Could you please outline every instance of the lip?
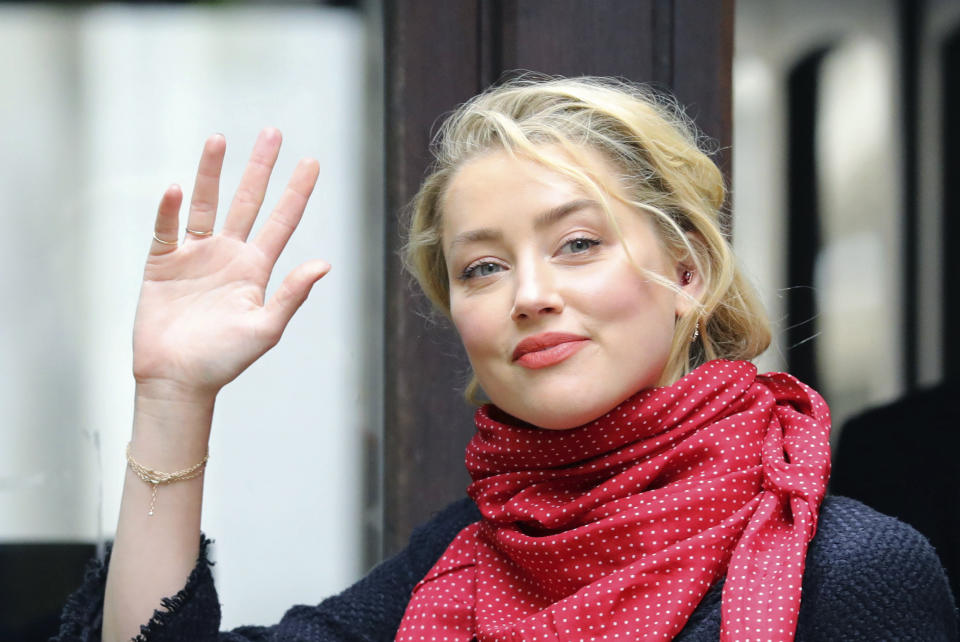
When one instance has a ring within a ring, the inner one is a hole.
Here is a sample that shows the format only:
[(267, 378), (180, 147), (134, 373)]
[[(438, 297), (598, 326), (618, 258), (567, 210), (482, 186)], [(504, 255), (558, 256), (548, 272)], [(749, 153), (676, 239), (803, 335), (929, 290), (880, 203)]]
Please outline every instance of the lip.
[(568, 333), (548, 332), (528, 337), (519, 342), (513, 353), (513, 361), (524, 367), (535, 369), (547, 367), (563, 361), (570, 357), (582, 348), (588, 339), (582, 336)]

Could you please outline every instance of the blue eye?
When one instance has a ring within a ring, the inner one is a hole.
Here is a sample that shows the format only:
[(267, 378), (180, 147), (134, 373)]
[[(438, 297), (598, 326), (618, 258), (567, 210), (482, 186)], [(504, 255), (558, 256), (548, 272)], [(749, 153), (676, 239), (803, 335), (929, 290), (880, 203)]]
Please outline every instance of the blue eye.
[(562, 249), (568, 249), (570, 253), (576, 254), (585, 252), (600, 244), (599, 240), (583, 237), (585, 238), (579, 238), (573, 239), (565, 243)]
[(482, 262), (469, 265), (468, 267), (464, 269), (460, 276), (460, 280), (465, 280), (470, 279), (476, 276), (489, 276), (498, 272), (504, 268), (499, 263), (487, 262)]

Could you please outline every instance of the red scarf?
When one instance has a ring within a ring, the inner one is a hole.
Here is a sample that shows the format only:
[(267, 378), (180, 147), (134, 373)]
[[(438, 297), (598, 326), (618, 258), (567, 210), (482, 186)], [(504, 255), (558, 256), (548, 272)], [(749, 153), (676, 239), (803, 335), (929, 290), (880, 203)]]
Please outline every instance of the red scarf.
[(806, 549), (813, 536), (830, 469), (828, 406), (814, 390), (785, 373), (758, 374), (748, 362), (714, 361), (701, 366), (671, 386), (645, 390), (590, 424), (571, 430), (543, 430), (513, 423), (492, 405), (476, 412), (477, 432), (466, 450), (466, 465), (474, 481), (468, 488), (484, 519), (462, 530), (427, 575), (416, 586), (395, 639), (405, 641), (436, 640), (494, 641), (669, 640), (679, 633), (711, 585), (723, 577), (721, 641), (791, 641), (795, 635)]

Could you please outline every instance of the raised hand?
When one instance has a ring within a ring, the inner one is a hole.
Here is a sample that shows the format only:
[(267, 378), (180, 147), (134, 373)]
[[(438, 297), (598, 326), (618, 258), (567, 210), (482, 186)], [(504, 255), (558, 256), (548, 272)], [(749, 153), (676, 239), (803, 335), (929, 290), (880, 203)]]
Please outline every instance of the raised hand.
[(170, 386), (199, 395), (213, 395), (278, 341), (289, 320), (304, 301), (314, 283), (326, 274), (330, 266), (322, 260), (308, 260), (289, 273), (269, 301), (265, 301), (265, 290), (274, 265), (299, 222), (320, 171), (316, 159), (300, 160), (281, 198), (253, 241), (247, 241), (263, 200), (281, 142), (280, 131), (265, 128), (260, 134), (220, 232), (213, 233), (218, 203), (219, 182), (226, 142), (220, 134), (210, 137), (203, 147), (183, 241), (179, 241), (179, 212), (183, 194), (176, 184), (167, 189), (161, 200), (137, 310), (133, 341), (135, 378), (140, 386)]

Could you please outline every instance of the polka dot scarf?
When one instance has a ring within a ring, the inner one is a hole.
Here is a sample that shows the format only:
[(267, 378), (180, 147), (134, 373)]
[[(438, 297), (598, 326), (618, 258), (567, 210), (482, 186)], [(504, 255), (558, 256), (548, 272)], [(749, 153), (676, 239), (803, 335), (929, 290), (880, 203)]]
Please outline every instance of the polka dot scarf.
[(721, 641), (792, 641), (795, 632), (807, 544), (813, 536), (830, 469), (828, 407), (815, 391), (786, 373), (761, 374), (748, 362), (713, 361), (701, 366), (671, 386), (643, 391), (592, 423), (567, 431), (541, 430), (513, 423), (492, 405), (476, 413), (477, 432), (467, 448), (466, 463), (473, 480), (468, 490), (484, 518), (461, 531), (428, 574), (416, 585), (396, 640), (492, 641), (669, 640), (679, 633), (707, 590), (723, 576)]

